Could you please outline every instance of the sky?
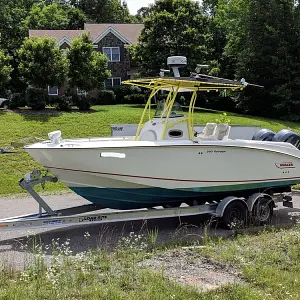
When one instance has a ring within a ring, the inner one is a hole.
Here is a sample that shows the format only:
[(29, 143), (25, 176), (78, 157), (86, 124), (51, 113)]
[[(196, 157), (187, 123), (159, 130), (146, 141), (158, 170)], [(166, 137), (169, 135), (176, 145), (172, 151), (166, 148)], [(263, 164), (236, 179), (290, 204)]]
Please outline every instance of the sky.
[(138, 9), (142, 7), (147, 6), (151, 3), (154, 3), (154, 0), (126, 0), (130, 13), (135, 15)]
[[(142, 7), (148, 6), (150, 3), (154, 3), (156, 1), (154, 0), (125, 0), (128, 6), (129, 10), (131, 14), (135, 15), (138, 9)], [(200, 2), (201, 4), (201, 1)]]

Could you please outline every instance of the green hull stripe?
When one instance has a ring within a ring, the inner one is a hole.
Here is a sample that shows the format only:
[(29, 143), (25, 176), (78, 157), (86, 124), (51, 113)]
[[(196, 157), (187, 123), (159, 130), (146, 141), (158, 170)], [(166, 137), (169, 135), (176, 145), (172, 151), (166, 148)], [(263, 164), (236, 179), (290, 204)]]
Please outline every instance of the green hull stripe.
[(290, 186), (295, 185), (300, 183), (300, 180), (290, 180), (288, 181), (283, 181), (273, 182), (275, 181), (269, 182), (251, 183), (247, 183), (231, 185), (216, 186), (204, 187), (200, 187), (184, 189), (179, 189), (182, 190), (191, 191), (191, 190), (195, 192), (206, 192), (204, 193), (213, 192), (220, 192), (233, 191), (248, 190), (262, 188), (271, 187)]

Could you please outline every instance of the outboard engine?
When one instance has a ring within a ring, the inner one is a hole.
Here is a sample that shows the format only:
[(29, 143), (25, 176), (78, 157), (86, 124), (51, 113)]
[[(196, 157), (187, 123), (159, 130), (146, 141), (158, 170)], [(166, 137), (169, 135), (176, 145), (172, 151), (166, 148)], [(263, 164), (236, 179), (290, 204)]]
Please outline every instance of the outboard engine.
[(273, 139), (271, 140), (278, 142), (286, 142), (290, 143), (300, 150), (300, 135), (290, 130), (284, 129), (280, 131), (273, 137)]
[(257, 132), (256, 132), (252, 138), (252, 140), (268, 141), (272, 141), (272, 140), (275, 135), (276, 134), (272, 131), (268, 129), (262, 129)]

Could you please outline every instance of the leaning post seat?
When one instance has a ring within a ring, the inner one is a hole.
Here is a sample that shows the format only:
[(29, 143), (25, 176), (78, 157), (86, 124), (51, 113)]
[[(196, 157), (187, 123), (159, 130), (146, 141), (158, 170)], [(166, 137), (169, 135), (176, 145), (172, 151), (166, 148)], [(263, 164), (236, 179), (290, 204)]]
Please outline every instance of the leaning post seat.
[(231, 128), (232, 127), (227, 124), (222, 124), (224, 123), (218, 124), (212, 123), (208, 123), (203, 131), (203, 133), (197, 135), (197, 138), (201, 140), (223, 140), (228, 139), (230, 130)]
[(231, 128), (232, 127), (227, 124), (221, 123), (222, 124), (218, 124), (216, 129), (215, 132), (215, 138), (218, 140), (228, 139), (229, 133)]
[(216, 129), (217, 124), (215, 123), (207, 123), (203, 130), (203, 132), (198, 134), (197, 137), (202, 138), (208, 138), (213, 135), (214, 135), (214, 133)]

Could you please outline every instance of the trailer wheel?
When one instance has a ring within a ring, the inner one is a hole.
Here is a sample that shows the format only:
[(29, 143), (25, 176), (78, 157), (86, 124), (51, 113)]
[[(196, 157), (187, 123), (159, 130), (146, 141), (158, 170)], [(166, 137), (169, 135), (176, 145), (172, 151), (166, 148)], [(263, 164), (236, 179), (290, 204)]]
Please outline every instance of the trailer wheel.
[(244, 204), (240, 201), (234, 201), (230, 203), (229, 203), (227, 207), (225, 209), (223, 213), (223, 217), (222, 218), (226, 227), (231, 229), (234, 228), (240, 228), (245, 226), (247, 218), (247, 208), (245, 204)]
[(263, 197), (261, 198), (259, 198), (254, 205), (252, 211), (252, 216), (254, 220), (255, 224), (260, 225), (268, 224), (270, 221), (273, 215), (273, 210), (274, 208), (273, 203), (269, 198)]

